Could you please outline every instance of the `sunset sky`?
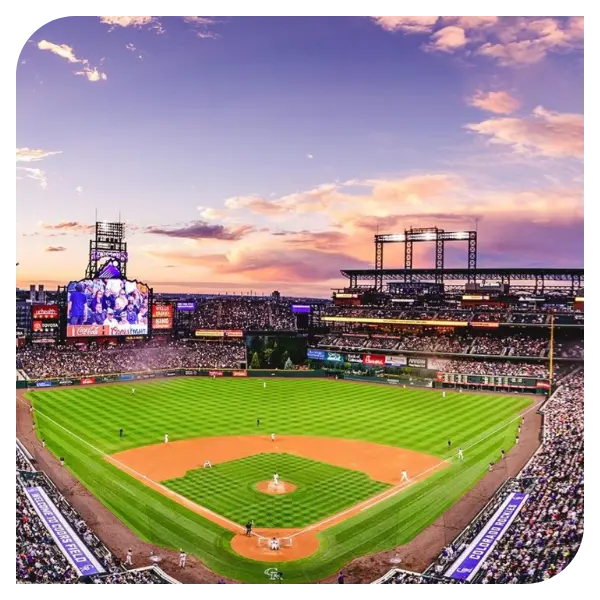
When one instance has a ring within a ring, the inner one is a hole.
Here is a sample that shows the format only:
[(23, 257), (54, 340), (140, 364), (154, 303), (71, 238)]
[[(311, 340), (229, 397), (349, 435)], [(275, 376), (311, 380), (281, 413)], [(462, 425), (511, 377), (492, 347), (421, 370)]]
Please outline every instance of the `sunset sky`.
[[(479, 228), (479, 266), (583, 267), (583, 18), (429, 17), (266, 18), (138, 17), (70, 17), (51, 22), (31, 35), (21, 51), (17, 73), (17, 286), (40, 282), (52, 288), (83, 276), (96, 209), (101, 220), (122, 220), (128, 224), (129, 274), (162, 291), (232, 292), (249, 291), (326, 297), (344, 282), (339, 269), (373, 267), (373, 234), (435, 225), (450, 230)], [(466, 266), (466, 248), (447, 248), (447, 266)], [(414, 266), (433, 266), (433, 248), (418, 247)], [(401, 245), (386, 253), (386, 267), (401, 267)]]

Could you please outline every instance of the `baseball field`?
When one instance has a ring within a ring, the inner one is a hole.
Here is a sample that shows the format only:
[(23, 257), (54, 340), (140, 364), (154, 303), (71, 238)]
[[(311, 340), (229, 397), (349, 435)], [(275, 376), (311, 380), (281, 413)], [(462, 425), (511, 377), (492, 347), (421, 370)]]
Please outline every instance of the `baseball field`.
[[(327, 380), (269, 379), (265, 388), (261, 378), (185, 378), (140, 382), (130, 385), (92, 386), (28, 392), (34, 411), (37, 433), (55, 456), (65, 458), (65, 467), (130, 529), (147, 542), (193, 554), (218, 574), (240, 581), (266, 583), (264, 571), (275, 563), (284, 570), (287, 583), (311, 582), (327, 577), (356, 557), (405, 544), (435, 520), (484, 476), (490, 463), (513, 446), (520, 413), (533, 402), (529, 397), (448, 392), (444, 399), (440, 391)], [(265, 542), (274, 536), (287, 542), (279, 551), (271, 551)], [(244, 524), (253, 521), (253, 536), (246, 537)], [(273, 486), (273, 474), (279, 474), (280, 484)], [(457, 457), (458, 448), (464, 449), (464, 461)], [(404, 470), (409, 481), (401, 481)]]

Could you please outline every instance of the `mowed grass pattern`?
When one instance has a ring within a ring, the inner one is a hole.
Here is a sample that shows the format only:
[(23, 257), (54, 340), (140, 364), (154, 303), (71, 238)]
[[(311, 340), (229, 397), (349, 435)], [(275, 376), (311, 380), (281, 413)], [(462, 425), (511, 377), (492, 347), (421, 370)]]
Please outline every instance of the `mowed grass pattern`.
[[(216, 572), (244, 581), (265, 582), (264, 564), (244, 559), (230, 549), (232, 534), (145, 486), (103, 459), (103, 454), (161, 442), (166, 432), (171, 440), (230, 435), (306, 435), (358, 439), (416, 450), (452, 460), (452, 465), (386, 501), (319, 534), (321, 545), (316, 555), (286, 565), (286, 582), (311, 582), (329, 575), (357, 556), (406, 543), (449, 508), (485, 474), (490, 460), (498, 460), (501, 447), (508, 451), (513, 445), (518, 422), (515, 417), (533, 401), (524, 397), (449, 392), (444, 400), (440, 391), (325, 380), (268, 380), (264, 390), (262, 378), (237, 379), (187, 378), (135, 383), (136, 394), (131, 394), (131, 385), (93, 386), (28, 393), (34, 404), (38, 434), (56, 456), (65, 456), (67, 468), (133, 531), (149, 542), (174, 548), (184, 547), (188, 553), (195, 554)], [(453, 458), (457, 447), (467, 448), (463, 464)], [(454, 449), (447, 451), (446, 440), (452, 439)], [(118, 429), (124, 427), (125, 437), (119, 440)], [(256, 418), (262, 419), (260, 428), (256, 427)]]
[[(374, 481), (363, 473), (284, 453), (272, 454), (261, 454), (217, 465), (208, 469), (196, 469), (188, 472), (184, 477), (163, 481), (164, 485), (183, 496), (240, 524), (253, 520), (255, 527), (286, 528), (297, 528), (306, 526), (339, 512), (392, 486)], [(257, 482), (271, 479), (273, 473), (278, 473), (282, 481), (288, 481), (299, 487), (292, 493), (281, 495), (268, 495), (255, 489)]]

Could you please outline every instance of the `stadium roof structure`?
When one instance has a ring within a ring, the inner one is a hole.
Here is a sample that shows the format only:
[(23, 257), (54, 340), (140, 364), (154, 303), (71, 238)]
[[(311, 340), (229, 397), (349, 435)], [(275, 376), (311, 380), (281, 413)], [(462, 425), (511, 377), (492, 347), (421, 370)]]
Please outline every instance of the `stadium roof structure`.
[(386, 281), (419, 282), (450, 281), (471, 281), (480, 282), (492, 280), (508, 284), (514, 281), (530, 281), (543, 289), (545, 283), (554, 282), (569, 282), (573, 288), (579, 288), (583, 286), (584, 278), (584, 268), (480, 268), (474, 269), (460, 268), (438, 269), (342, 269), (341, 274), (350, 280), (350, 287), (358, 287), (358, 281), (375, 281), (379, 278)]

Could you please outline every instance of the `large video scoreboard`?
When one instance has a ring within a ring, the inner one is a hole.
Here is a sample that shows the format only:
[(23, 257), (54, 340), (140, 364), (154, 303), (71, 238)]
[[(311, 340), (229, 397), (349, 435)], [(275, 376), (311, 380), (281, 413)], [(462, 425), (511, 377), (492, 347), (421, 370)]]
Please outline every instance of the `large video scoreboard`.
[(486, 387), (531, 388), (536, 388), (549, 389), (549, 381), (543, 378), (483, 375), (475, 375), (451, 373), (437, 373), (437, 381), (443, 383), (453, 385), (472, 385)]

